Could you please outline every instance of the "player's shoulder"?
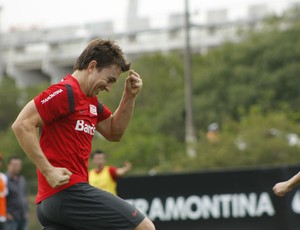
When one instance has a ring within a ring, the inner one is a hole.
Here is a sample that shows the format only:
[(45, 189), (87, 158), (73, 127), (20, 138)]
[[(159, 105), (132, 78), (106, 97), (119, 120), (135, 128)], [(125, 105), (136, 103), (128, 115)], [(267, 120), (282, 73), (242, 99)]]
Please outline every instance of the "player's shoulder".
[(79, 98), (82, 93), (82, 91), (81, 91), (78, 83), (75, 78), (74, 79), (71, 75), (67, 75), (66, 77), (61, 80), (62, 81), (55, 83), (57, 84), (52, 85), (53, 89), (59, 90), (63, 90), (68, 97), (68, 98), (72, 98), (76, 99)]
[(79, 89), (79, 87), (78, 83), (75, 78), (70, 75), (68, 75), (60, 81), (55, 84), (54, 86), (59, 87), (68, 87), (74, 91)]

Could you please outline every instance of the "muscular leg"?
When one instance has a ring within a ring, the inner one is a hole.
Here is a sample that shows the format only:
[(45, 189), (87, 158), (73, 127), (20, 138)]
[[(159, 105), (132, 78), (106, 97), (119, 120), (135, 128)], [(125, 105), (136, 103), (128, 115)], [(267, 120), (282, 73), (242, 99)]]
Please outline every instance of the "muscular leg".
[(146, 217), (134, 230), (155, 230), (155, 227), (151, 220)]
[(138, 226), (137, 230), (156, 230), (150, 220), (145, 221), (145, 216), (133, 206), (120, 198), (115, 196), (112, 194), (91, 186), (87, 183), (78, 183), (58, 193), (53, 195), (39, 203), (37, 208), (37, 212), (39, 219), (45, 230), (75, 230), (114, 229), (130, 230)]

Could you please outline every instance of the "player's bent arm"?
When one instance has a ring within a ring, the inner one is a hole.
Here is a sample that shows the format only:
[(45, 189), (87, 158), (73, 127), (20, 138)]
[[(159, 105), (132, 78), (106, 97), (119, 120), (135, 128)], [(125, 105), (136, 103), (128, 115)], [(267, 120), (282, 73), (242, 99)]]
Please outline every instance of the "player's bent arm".
[(125, 132), (126, 129), (130, 121), (133, 111), (136, 97), (140, 91), (143, 85), (142, 80), (138, 73), (131, 69), (127, 78), (126, 78), (123, 95), (121, 99), (120, 103), (117, 109), (112, 116), (105, 120), (97, 124), (96, 129), (107, 139), (111, 141), (120, 141)]
[(300, 184), (300, 172), (298, 172), (298, 173), (288, 180), (286, 181), (277, 183), (273, 188), (274, 193), (279, 196), (283, 196), (290, 191)]
[[(69, 180), (69, 176), (66, 176), (71, 173), (66, 169), (57, 169), (50, 164), (40, 147), (39, 142), (37, 135), (36, 128), (42, 126), (43, 122), (37, 110), (33, 100), (32, 100), (22, 110), (13, 124), (12, 129), (19, 143), (28, 157), (36, 166), (47, 179), (47, 180), (52, 187), (56, 187), (65, 183)], [(61, 177), (64, 172), (65, 176)]]
[(39, 168), (42, 173), (45, 171), (50, 170), (52, 167), (42, 152), (40, 147), (39, 142), (37, 137), (36, 128), (42, 126), (43, 122), (37, 111), (33, 101), (30, 101), (23, 109), (20, 113), (15, 121), (12, 126), (13, 131), (18, 141), (25, 152), (28, 156), (35, 164)]
[(300, 184), (300, 172), (299, 172), (287, 181), (288, 185), (288, 187), (292, 189)]
[(108, 118), (98, 123), (96, 127), (97, 131), (101, 133), (107, 140), (114, 141), (120, 141), (126, 130), (130, 121), (133, 111), (136, 97), (132, 95), (124, 93), (119, 105), (116, 111)]

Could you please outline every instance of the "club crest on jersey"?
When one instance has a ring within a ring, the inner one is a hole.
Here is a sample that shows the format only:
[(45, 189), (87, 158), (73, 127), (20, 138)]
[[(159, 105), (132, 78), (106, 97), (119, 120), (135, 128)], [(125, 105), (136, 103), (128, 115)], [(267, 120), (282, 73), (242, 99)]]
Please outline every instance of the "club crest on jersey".
[(95, 105), (90, 104), (90, 113), (94, 115), (97, 115), (97, 110)]
[(94, 124), (90, 125), (85, 123), (84, 120), (77, 120), (75, 128), (75, 130), (84, 132), (88, 134), (93, 135), (95, 134), (95, 128)]

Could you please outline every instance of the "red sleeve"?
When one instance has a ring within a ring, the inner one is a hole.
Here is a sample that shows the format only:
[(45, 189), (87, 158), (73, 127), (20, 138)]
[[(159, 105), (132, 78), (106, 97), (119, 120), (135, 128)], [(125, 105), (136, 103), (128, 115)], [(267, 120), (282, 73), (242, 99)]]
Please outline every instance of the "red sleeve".
[(110, 166), (109, 169), (110, 174), (112, 177), (115, 182), (118, 178), (117, 173), (117, 168), (112, 166)]
[(59, 118), (60, 117), (65, 115), (69, 113), (70, 112), (70, 108), (67, 90), (65, 85), (56, 84), (51, 86), (47, 89), (34, 98), (34, 101), (37, 109), (41, 117), (45, 123), (48, 123)]
[(97, 110), (98, 115), (97, 122), (100, 122), (106, 119), (111, 116), (112, 112), (104, 105), (100, 102), (98, 102), (98, 112)]

